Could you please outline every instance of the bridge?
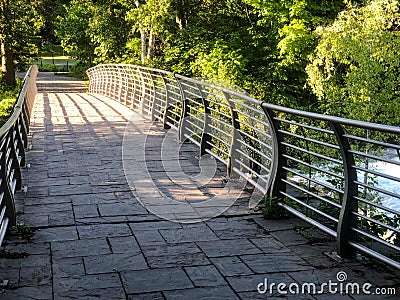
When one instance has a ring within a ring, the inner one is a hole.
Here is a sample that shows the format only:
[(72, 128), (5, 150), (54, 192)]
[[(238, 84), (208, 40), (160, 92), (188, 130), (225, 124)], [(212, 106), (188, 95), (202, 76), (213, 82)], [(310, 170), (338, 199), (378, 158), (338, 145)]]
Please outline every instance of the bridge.
[[(1, 299), (264, 299), (268, 297), (299, 297), (296, 292), (306, 299), (333, 298), (329, 290), (321, 288), (330, 281), (341, 283), (372, 284), (358, 295), (354, 292), (344, 296), (350, 299), (360, 299), (370, 292), (398, 293), (399, 280), (396, 235), (399, 231), (398, 224), (373, 216), (370, 211), (384, 212), (394, 220), (400, 212), (386, 203), (368, 198), (363, 187), (378, 193), (399, 198), (397, 191), (360, 179), (359, 171), (398, 182), (399, 178), (367, 166), (359, 157), (399, 166), (398, 158), (374, 153), (371, 144), (398, 150), (398, 128), (308, 113), (266, 104), (231, 90), (164, 71), (125, 65), (102, 65), (89, 70), (90, 86), (72, 78), (39, 72), (37, 79), (38, 91), (33, 105), (34, 86), (27, 84), (10, 122), (2, 133), (2, 181), (2, 232), (8, 228), (9, 234), (3, 241), (0, 261)], [(263, 206), (271, 214), (289, 212), (292, 217), (265, 220), (260, 210)], [(324, 159), (341, 167), (321, 164)], [(37, 76), (33, 70), (26, 84)], [(313, 292), (311, 283), (323, 293)], [(396, 295), (386, 295), (386, 299), (395, 299)], [(276, 288), (280, 284), (287, 285), (283, 290)], [(360, 147), (354, 148), (353, 141), (358, 141)]]

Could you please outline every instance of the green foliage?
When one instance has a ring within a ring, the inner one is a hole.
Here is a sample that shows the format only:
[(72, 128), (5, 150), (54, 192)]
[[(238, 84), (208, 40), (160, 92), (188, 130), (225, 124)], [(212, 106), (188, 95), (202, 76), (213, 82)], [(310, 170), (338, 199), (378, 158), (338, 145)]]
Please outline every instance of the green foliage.
[(40, 42), (40, 38), (36, 35), (43, 24), (41, 15), (38, 13), (41, 2), (38, 1), (12, 0), (14, 1), (0, 1), (0, 34), (1, 56), (2, 61), (1, 70), (3, 74), (2, 81), (3, 83), (13, 87), (16, 83), (15, 78), (15, 62), (19, 63), (24, 66), (25, 59), (37, 53)]
[(12, 113), (14, 105), (16, 101), (16, 99), (14, 98), (5, 98), (0, 101), (0, 126), (1, 126), (8, 120)]
[(20, 223), (19, 223), (11, 228), (10, 232), (11, 236), (16, 237), (26, 242), (30, 242), (34, 234), (34, 230), (30, 227), (28, 223), (24, 222)]
[(399, 2), (395, 0), (380, 0), (376, 1), (369, 1), (368, 5), (361, 7), (351, 5), (341, 13), (332, 25), (318, 28), (319, 42), (311, 61), (307, 68), (309, 78), (308, 82), (319, 99), (319, 108), (325, 113), (344, 116), (352, 118), (398, 126), (400, 122), (400, 116), (398, 109), (400, 102), (400, 67), (400, 58), (398, 51), (400, 44), (400, 38), (398, 27), (400, 23)]
[(86, 75), (86, 70), (93, 66), (94, 65), (86, 63), (79, 61), (76, 64), (70, 67), (70, 75), (74, 77), (83, 80), (88, 80), (87, 73)]
[(264, 196), (264, 198), (262, 202), (261, 203), (260, 207), (263, 214), (266, 219), (278, 219), (287, 218), (288, 214), (286, 210), (277, 204), (282, 200), (280, 198), (274, 197)]
[(64, 50), (71, 56), (85, 62), (92, 62), (94, 59), (94, 52), (95, 46), (91, 39), (89, 32), (89, 23), (94, 14), (93, 9), (89, 1), (73, 0), (70, 5), (71, 6), (66, 7), (66, 13), (64, 17), (59, 17), (59, 22), (55, 31), (56, 36), (61, 40), (61, 44)]
[(13, 87), (11, 88), (7, 86), (1, 85), (0, 86), (0, 127), (6, 122), (11, 115), (15, 103), (21, 87), (22, 82), (21, 80), (17, 80), (17, 84)]
[(228, 44), (221, 40), (217, 39), (212, 46), (209, 53), (199, 53), (197, 59), (191, 64), (191, 68), (195, 74), (200, 74), (201, 77), (215, 79), (225, 81), (230, 84), (237, 84), (238, 78), (244, 73), (245, 69), (246, 60), (241, 53), (241, 49), (236, 49), (232, 50)]

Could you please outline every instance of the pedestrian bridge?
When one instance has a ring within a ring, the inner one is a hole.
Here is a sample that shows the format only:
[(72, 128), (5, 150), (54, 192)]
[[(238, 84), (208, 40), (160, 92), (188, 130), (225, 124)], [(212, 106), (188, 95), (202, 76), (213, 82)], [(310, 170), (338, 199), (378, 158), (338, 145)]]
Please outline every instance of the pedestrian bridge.
[[(315, 114), (262, 103), (250, 97), (231, 90), (164, 71), (128, 65), (103, 65), (89, 69), (90, 87), (75, 79), (46, 73), (38, 73), (35, 87), (36, 71), (31, 69), (10, 123), (2, 131), (2, 233), (8, 228), (9, 235), (3, 240), (0, 261), (0, 276), (7, 285), (0, 290), (1, 299), (259, 299), (284, 296), (285, 292), (275, 288), (279, 284), (292, 285), (294, 292), (306, 299), (318, 299), (332, 296), (332, 292), (323, 288), (326, 282), (372, 284), (361, 296), (380, 288), (394, 300), (393, 290), (399, 293), (399, 232), (398, 189), (379, 184), (381, 178), (396, 183), (400, 180), (398, 175), (372, 167), (380, 161), (394, 169), (400, 165), (396, 151), (400, 150), (398, 128)], [(259, 210), (266, 206), (270, 216), (287, 212), (292, 216), (276, 220), (265, 220)], [(321, 292), (301, 292), (303, 283), (314, 283)], [(357, 298), (356, 292), (347, 294), (348, 299)]]

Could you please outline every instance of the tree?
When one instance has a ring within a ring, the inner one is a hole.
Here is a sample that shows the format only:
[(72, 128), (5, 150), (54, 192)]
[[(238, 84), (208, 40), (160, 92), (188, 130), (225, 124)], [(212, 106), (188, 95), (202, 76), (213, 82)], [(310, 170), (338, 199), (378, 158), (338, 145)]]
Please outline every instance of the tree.
[(319, 105), (321, 110), (326, 113), (398, 126), (400, 122), (400, 114), (398, 110), (400, 103), (400, 36), (399, 27), (400, 23), (399, 0), (375, 0), (362, 7), (349, 4), (347, 9), (340, 13), (334, 24), (317, 29), (319, 41), (310, 63), (307, 67), (308, 82), (319, 99)]
[(125, 49), (130, 30), (129, 24), (126, 20), (126, 7), (123, 1), (101, 0), (96, 1), (74, 0), (66, 8), (66, 12), (64, 16), (59, 16), (56, 28), (56, 35), (61, 41), (61, 45), (68, 54), (76, 58), (85, 64), (101, 63), (120, 60), (126, 50)]
[(43, 17), (43, 27), (41, 28), (40, 35), (45, 42), (50, 42), (54, 44), (58, 43), (57, 37), (55, 35), (55, 31), (59, 16), (63, 16), (66, 12), (66, 8), (72, 0), (41, 0), (42, 4), (40, 13)]
[(343, 1), (339, 0), (334, 1), (320, 0), (292, 0), (288, 1), (278, 0), (243, 0), (248, 4), (257, 9), (259, 18), (255, 27), (253, 37), (253, 43), (257, 44), (257, 49), (266, 49), (263, 57), (255, 59), (252, 68), (256, 74), (253, 85), (259, 85), (252, 88), (258, 90), (255, 95), (269, 102), (275, 102), (282, 105), (306, 109), (313, 103), (314, 98), (306, 83), (307, 76), (305, 69), (308, 62), (308, 57), (315, 47), (316, 43), (313, 32), (318, 26), (325, 25), (334, 20), (337, 14), (344, 6)]
[(64, 16), (59, 16), (55, 32), (56, 36), (61, 40), (61, 44), (64, 50), (70, 55), (85, 63), (92, 63), (94, 59), (94, 50), (96, 46), (94, 42), (93, 42), (89, 33), (89, 24), (91, 19), (94, 15), (94, 9), (90, 2), (91, 1), (79, 0), (72, 0), (70, 6), (66, 7), (66, 12)]
[(156, 37), (162, 32), (165, 19), (170, 16), (169, 10), (171, 4), (171, 0), (148, 0), (143, 2), (136, 0), (135, 3), (135, 7), (130, 10), (128, 14), (128, 19), (132, 24), (133, 31), (139, 31), (141, 40), (141, 60), (143, 64), (148, 60), (153, 60)]
[(93, 15), (89, 21), (89, 27), (87, 32), (95, 46), (94, 51), (95, 58), (94, 63), (101, 63), (120, 60), (126, 49), (126, 45), (130, 31), (130, 28), (126, 20), (127, 14), (126, 7), (118, 1), (106, 0), (93, 2)]
[(2, 80), (4, 84), (11, 86), (15, 86), (15, 71), (14, 60), (20, 58), (23, 52), (28, 52), (28, 54), (34, 54), (38, 48), (36, 44), (39, 40), (36, 35), (43, 23), (41, 17), (38, 13), (40, 2), (36, 1), (22, 0), (0, 0), (0, 32), (1, 54), (2, 58), (1, 65), (1, 71), (3, 74)]

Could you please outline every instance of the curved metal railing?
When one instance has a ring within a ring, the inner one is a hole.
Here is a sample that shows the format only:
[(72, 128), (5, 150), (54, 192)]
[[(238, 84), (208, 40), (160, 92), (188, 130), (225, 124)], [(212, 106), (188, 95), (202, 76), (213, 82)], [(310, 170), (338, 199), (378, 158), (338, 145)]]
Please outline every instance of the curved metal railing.
[(181, 141), (188, 140), (199, 146), (201, 155), (208, 153), (227, 165), (227, 177), (239, 176), (255, 187), (253, 194), (266, 195), (271, 199), (278, 199), (281, 207), (337, 239), (337, 253), (343, 257), (349, 257), (360, 251), (400, 270), (400, 128), (346, 119), (286, 108), (266, 103), (229, 89), (161, 70), (132, 65), (108, 65), (95, 66), (87, 71), (90, 81), (89, 91), (107, 96), (122, 103), (146, 117), (163, 122), (165, 128), (174, 128), (178, 130)]
[(28, 145), (28, 138), (30, 117), (37, 91), (36, 84), (36, 78), (38, 71), (37, 66), (32, 66), (28, 71), (26, 75), (21, 89), (16, 102), (14, 105), (12, 114), (5, 124), (0, 129), (0, 247), (2, 243), (8, 228), (16, 224), (16, 213), (14, 197), (16, 191), (21, 189), (22, 185), (21, 167), (25, 166), (25, 150)]

